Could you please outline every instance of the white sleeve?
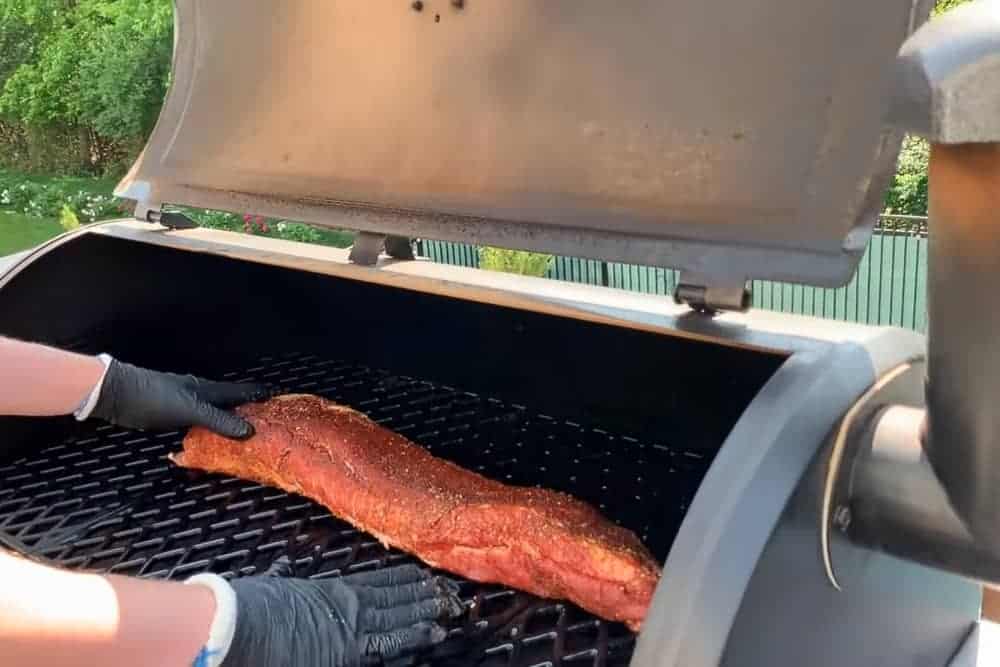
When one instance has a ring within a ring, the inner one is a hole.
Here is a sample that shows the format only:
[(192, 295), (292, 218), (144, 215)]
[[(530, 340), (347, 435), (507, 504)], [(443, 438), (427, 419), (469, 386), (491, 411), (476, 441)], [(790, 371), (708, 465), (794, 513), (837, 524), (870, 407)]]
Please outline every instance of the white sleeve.
[(215, 597), (216, 605), (215, 614), (209, 632), (208, 639), (193, 663), (193, 667), (219, 667), (227, 655), (234, 636), (237, 613), (236, 593), (227, 580), (215, 574), (205, 573), (190, 577), (183, 583), (193, 585), (201, 585), (210, 589)]
[(102, 354), (97, 356), (104, 365), (104, 369), (98, 381), (86, 398), (81, 403), (73, 413), (74, 417), (79, 421), (85, 421), (90, 415), (97, 403), (109, 368), (113, 358), (106, 354)]

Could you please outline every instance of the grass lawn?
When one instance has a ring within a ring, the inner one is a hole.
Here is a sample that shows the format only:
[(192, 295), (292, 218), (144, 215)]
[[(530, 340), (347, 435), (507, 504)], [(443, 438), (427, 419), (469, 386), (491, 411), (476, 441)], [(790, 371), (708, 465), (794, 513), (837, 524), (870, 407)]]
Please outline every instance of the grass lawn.
[(0, 256), (11, 254), (37, 245), (57, 235), (63, 231), (58, 221), (42, 218), (0, 211)]

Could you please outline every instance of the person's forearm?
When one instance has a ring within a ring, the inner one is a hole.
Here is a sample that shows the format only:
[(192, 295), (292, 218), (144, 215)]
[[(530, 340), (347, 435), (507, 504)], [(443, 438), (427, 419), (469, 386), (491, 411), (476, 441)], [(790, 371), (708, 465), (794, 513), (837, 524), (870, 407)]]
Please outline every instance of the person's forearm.
[(215, 610), (215, 598), (210, 590), (202, 586), (187, 586), (179, 583), (66, 572), (35, 563), (0, 551), (0, 665), (15, 667), (34, 665), (61, 667), (100, 665), (133, 665), (145, 667), (190, 667), (207, 639)]
[(0, 415), (49, 416), (70, 414), (83, 402), (100, 379), (104, 371), (104, 364), (95, 357), (77, 354), (45, 346), (0, 337)]

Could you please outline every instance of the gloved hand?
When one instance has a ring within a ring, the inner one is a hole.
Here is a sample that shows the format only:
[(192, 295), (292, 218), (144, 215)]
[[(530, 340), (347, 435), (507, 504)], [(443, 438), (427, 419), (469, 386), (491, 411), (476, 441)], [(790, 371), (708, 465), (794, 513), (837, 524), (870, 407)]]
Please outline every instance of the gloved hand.
[(254, 434), (251, 424), (239, 416), (223, 409), (269, 397), (273, 393), (267, 386), (251, 383), (212, 382), (194, 377), (153, 371), (110, 359), (96, 403), (89, 414), (120, 426), (142, 430), (162, 430), (200, 425), (229, 438), (244, 439)]
[(245, 667), (251, 665), (283, 665), (289, 667), (355, 667), (363, 665), (380, 665), (410, 656), (443, 641), (447, 632), (434, 621), (460, 616), (463, 611), (456, 585), (412, 564), (334, 579), (313, 580), (263, 576), (239, 578), (230, 582), (236, 598), (235, 630), (221, 663), (222, 667)]

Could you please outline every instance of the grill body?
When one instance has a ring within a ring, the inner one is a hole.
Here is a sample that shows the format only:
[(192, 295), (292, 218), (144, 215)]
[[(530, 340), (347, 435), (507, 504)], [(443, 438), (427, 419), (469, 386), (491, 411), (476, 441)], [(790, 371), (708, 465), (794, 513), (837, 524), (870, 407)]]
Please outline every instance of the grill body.
[[(666, 568), (641, 637), (557, 601), (541, 600), (501, 587), (462, 583), (462, 596), (475, 606), (432, 660), (432, 664), (535, 665), (604, 665), (947, 664), (978, 617), (979, 587), (955, 577), (835, 541), (843, 592), (826, 581), (819, 555), (817, 505), (830, 437), (848, 406), (894, 364), (921, 354), (922, 338), (905, 332), (823, 323), (783, 315), (755, 314), (706, 320), (649, 297), (412, 262), (360, 270), (330, 251), (203, 230), (169, 234), (113, 223), (59, 239), (0, 275), (0, 333), (94, 352), (103, 351), (151, 367), (219, 377), (261, 379), (347, 403), (443, 457), (508, 483), (545, 486), (574, 494), (640, 535)], [(179, 447), (183, 433), (140, 434), (66, 420), (4, 419), (0, 425), (0, 529), (15, 545), (71, 567), (160, 578), (212, 571), (235, 577), (261, 572), (282, 554), (293, 558), (297, 576), (330, 576), (408, 559), (349, 527), (309, 501), (245, 481), (179, 470), (164, 458)]]

